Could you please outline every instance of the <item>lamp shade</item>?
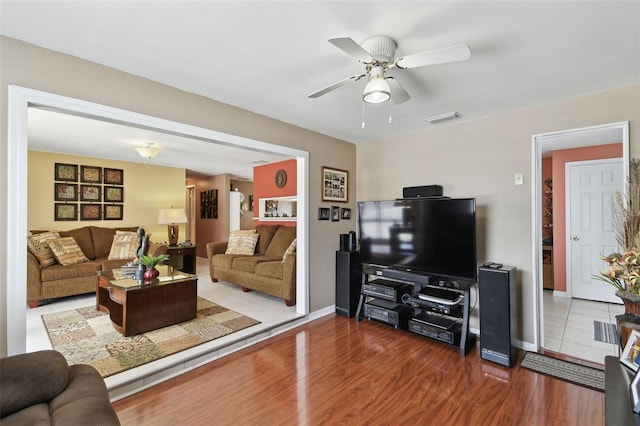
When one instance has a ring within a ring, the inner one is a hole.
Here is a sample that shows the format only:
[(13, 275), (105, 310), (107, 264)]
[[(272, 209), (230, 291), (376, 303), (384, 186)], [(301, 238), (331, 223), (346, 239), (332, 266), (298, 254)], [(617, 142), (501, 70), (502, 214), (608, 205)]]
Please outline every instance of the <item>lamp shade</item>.
[(185, 209), (181, 208), (171, 208), (169, 209), (160, 209), (158, 219), (158, 224), (183, 224), (188, 222), (186, 214)]
[(373, 104), (387, 102), (390, 98), (390, 88), (383, 75), (373, 75), (370, 79), (366, 85), (364, 90), (363, 99), (365, 102)]
[(159, 150), (150, 146), (146, 146), (148, 147), (136, 147), (135, 150), (144, 158), (151, 159), (155, 157), (158, 154)]

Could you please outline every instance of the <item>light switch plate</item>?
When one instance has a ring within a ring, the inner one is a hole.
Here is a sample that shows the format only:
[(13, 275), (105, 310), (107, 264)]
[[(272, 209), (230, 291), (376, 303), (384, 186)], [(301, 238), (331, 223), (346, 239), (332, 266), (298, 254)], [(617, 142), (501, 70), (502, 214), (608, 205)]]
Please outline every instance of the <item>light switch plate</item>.
[(524, 181), (523, 174), (521, 173), (517, 173), (516, 172), (514, 181), (515, 185), (523, 185)]

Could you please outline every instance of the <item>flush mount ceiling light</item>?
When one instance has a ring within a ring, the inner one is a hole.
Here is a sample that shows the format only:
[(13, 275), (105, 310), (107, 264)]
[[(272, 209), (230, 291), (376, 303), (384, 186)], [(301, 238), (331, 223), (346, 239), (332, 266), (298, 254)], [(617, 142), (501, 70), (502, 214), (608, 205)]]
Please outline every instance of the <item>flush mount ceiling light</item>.
[(432, 124), (440, 123), (440, 122), (452, 119), (456, 119), (461, 117), (461, 116), (457, 111), (454, 111), (428, 118), (424, 120)]
[(155, 148), (153, 148), (153, 143), (149, 143), (146, 147), (136, 147), (135, 149), (142, 157), (147, 159), (149, 160), (153, 158), (158, 154), (159, 150)]

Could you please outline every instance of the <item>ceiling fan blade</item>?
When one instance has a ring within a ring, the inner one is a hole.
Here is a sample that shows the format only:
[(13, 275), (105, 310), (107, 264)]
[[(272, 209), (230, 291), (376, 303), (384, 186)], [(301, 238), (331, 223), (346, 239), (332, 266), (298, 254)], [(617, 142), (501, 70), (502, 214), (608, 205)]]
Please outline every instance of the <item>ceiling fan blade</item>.
[(471, 56), (471, 51), (468, 45), (462, 44), (452, 46), (431, 50), (424, 52), (402, 57), (396, 58), (394, 62), (396, 67), (402, 69), (414, 68), (419, 67), (438, 64), (461, 61), (468, 60)]
[(410, 96), (398, 81), (393, 77), (390, 76), (386, 78), (391, 90), (391, 99), (394, 104), (398, 105), (407, 101), (410, 99)]
[(354, 75), (339, 81), (319, 90), (308, 95), (309, 98), (317, 98), (344, 85), (350, 81), (357, 81), (361, 78), (367, 74), (362, 74), (360, 75)]
[(359, 61), (363, 63), (370, 63), (374, 61), (370, 54), (365, 50), (357, 43), (352, 39), (348, 37), (340, 37), (329, 39), (328, 41), (354, 58)]

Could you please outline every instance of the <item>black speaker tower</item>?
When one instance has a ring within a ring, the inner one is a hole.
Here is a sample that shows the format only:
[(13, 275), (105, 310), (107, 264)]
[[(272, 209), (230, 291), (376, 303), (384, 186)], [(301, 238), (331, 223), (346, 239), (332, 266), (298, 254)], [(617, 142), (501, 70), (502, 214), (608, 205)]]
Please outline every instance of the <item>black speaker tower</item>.
[(498, 267), (479, 267), (479, 310), (481, 359), (489, 360), (510, 367), (514, 365), (517, 355), (517, 350), (512, 344), (513, 339), (516, 334), (517, 326), (515, 309), (517, 305), (516, 268), (509, 266), (502, 266)]
[(358, 305), (361, 287), (360, 260), (359, 252), (355, 251), (336, 251), (336, 314), (348, 317), (355, 317)]

